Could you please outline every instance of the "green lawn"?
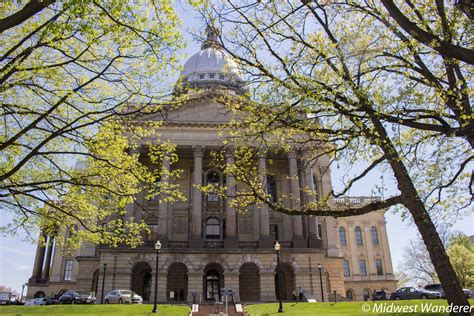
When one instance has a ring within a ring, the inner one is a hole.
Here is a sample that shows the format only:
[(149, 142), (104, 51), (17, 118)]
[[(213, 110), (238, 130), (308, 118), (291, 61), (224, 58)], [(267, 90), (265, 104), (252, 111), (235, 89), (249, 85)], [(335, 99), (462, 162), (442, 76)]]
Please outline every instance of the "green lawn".
[[(446, 300), (413, 300), (410, 301), (359, 302), (329, 303), (283, 303), (285, 315), (291, 315), (392, 315), (448, 315), (448, 313), (422, 313), (421, 308), (422, 304), (431, 304), (434, 306), (447, 306)], [(101, 305), (66, 305), (44, 306), (0, 306), (0, 315), (97, 315), (101, 316), (112, 315), (154, 315), (187, 316), (191, 308), (185, 306), (169, 305), (158, 305), (159, 314), (152, 314), (151, 311), (154, 306), (150, 304), (136, 305)], [(246, 306), (245, 310), (252, 316), (277, 315), (283, 315), (277, 313), (278, 307), (277, 303), (270, 304), (258, 304)], [(391, 306), (406, 306), (406, 308), (417, 308), (416, 312), (408, 313), (399, 313), (388, 311), (384, 313), (373, 312), (374, 304), (385, 304), (386, 307)], [(370, 312), (364, 312), (362, 309), (365, 303), (370, 305)], [(471, 305), (474, 305), (474, 300), (470, 300)]]
[[(386, 315), (438, 315), (449, 315), (449, 313), (442, 313), (438, 312), (434, 313), (434, 307), (431, 308), (432, 313), (422, 313), (422, 304), (432, 304), (432, 306), (447, 306), (446, 300), (412, 300), (408, 301), (394, 301), (372, 302), (343, 302), (334, 304), (334, 303), (283, 303), (284, 315)], [(252, 316), (283, 315), (278, 313), (278, 303), (274, 303), (270, 304), (258, 304), (246, 306), (244, 310)], [(414, 310), (416, 307), (416, 312), (401, 313), (385, 310), (385, 313), (381, 312), (380, 313), (374, 312), (374, 304), (385, 304), (386, 309), (392, 304), (391, 308), (404, 306), (408, 309)], [(363, 304), (370, 304), (370, 312), (363, 312), (363, 306), (366, 310), (369, 308)], [(471, 307), (474, 303), (474, 300), (470, 300)]]
[(0, 306), (0, 315), (65, 315), (98, 315), (102, 316), (111, 315), (158, 315), (162, 316), (166, 315), (173, 316), (186, 316), (189, 314), (190, 308), (185, 306), (167, 305), (158, 305), (158, 314), (152, 314), (153, 304), (127, 305), (120, 305), (116, 304), (106, 305), (64, 305), (42, 306)]

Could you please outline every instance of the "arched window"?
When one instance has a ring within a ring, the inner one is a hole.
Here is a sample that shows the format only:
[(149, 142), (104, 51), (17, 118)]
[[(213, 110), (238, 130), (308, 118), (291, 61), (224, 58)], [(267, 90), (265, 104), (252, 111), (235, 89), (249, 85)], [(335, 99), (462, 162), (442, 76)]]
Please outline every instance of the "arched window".
[(276, 182), (273, 176), (269, 175), (267, 177), (266, 189), (268, 194), (270, 195), (272, 203), (277, 201), (277, 199)]
[(360, 227), (358, 226), (356, 227), (355, 228), (355, 232), (356, 244), (359, 246), (363, 245), (362, 232)]
[(368, 301), (369, 298), (370, 300), (370, 295), (371, 291), (367, 289), (366, 289), (363, 291), (364, 301), (366, 297)]
[(219, 222), (217, 218), (208, 218), (206, 222), (206, 227), (205, 231), (206, 235), (206, 239), (219, 239), (220, 237), (220, 226)]
[(371, 233), (371, 237), (373, 245), (379, 245), (379, 242), (377, 230), (375, 226), (372, 226), (370, 231)]
[(344, 227), (340, 227), (339, 229), (339, 233), (340, 245), (342, 246), (346, 246), (347, 244), (345, 231)]
[(346, 293), (346, 298), (351, 300), (355, 300), (354, 299), (353, 291), (351, 290), (347, 290)]
[[(220, 182), (220, 177), (218, 172), (216, 171), (212, 171), (207, 174), (207, 184), (212, 186), (216, 188), (219, 186)], [(216, 193), (212, 193), (212, 192), (207, 195), (207, 201), (210, 202), (217, 202), (219, 201), (219, 197)]]

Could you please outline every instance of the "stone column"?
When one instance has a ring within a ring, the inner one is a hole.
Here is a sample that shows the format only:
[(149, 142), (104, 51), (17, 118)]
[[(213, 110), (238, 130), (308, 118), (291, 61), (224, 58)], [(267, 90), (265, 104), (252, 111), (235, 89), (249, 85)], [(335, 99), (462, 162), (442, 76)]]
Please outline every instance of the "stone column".
[(52, 253), (54, 244), (54, 239), (50, 234), (47, 245), (48, 246), (46, 254), (46, 260), (45, 258), (44, 268), (42, 272), (42, 279), (49, 279), (50, 270), (51, 264)]
[[(325, 217), (327, 236), (327, 253), (329, 257), (341, 257), (340, 249), (337, 243), (336, 230), (336, 219), (333, 217)], [(319, 169), (321, 176), (322, 183), (321, 190), (321, 196), (328, 196), (332, 188), (330, 173), (330, 163), (328, 155), (318, 158)], [(331, 207), (333, 206), (333, 200), (331, 196), (328, 205)]]
[[(270, 237), (269, 220), (269, 209), (267, 204), (263, 203), (258, 203), (259, 211), (259, 226), (260, 230), (259, 243), (259, 248), (269, 248), (273, 247), (273, 242)], [(262, 187), (266, 189), (267, 187), (267, 182), (266, 159), (266, 153), (263, 151), (258, 151), (258, 173), (262, 181)]]
[[(313, 215), (308, 215), (309, 245), (310, 248), (322, 248), (323, 245), (322, 240), (319, 235), (318, 222), (317, 217)], [(305, 169), (305, 185), (309, 192), (307, 195), (307, 202), (316, 202), (317, 196), (314, 185), (313, 181), (313, 177), (312, 166), (308, 163)]]
[[(300, 194), (298, 174), (297, 161), (297, 154), (294, 152), (290, 152), (288, 155), (289, 168), (290, 188), (290, 192), (292, 196), (291, 201), (291, 205), (292, 209), (300, 211)], [(306, 240), (304, 239), (303, 234), (302, 215), (292, 215), (293, 225), (293, 248), (306, 248), (307, 246)]]
[[(305, 185), (305, 169), (304, 162), (300, 160), (300, 164), (298, 167), (298, 174), (300, 193), (300, 198), (301, 204), (302, 206), (306, 204), (308, 195), (306, 191), (307, 191), (307, 187)], [(303, 236), (306, 240), (309, 236), (309, 220), (307, 215), (302, 215), (303, 235)]]
[(188, 293), (187, 302), (192, 303), (193, 303), (193, 292), (197, 293), (196, 294), (196, 304), (200, 304), (200, 298), (204, 299), (203, 296), (204, 295), (203, 290), (203, 273), (199, 271), (200, 272), (188, 272)]
[(46, 236), (45, 233), (41, 230), (40, 235), (38, 241), (35, 258), (32, 276), (31, 277), (29, 281), (31, 283), (36, 283), (37, 279), (42, 277), (42, 269), (44, 261), (45, 252), (45, 248), (42, 244), (41, 246), (40, 240), (44, 238), (45, 240)]
[[(227, 173), (226, 178), (226, 198), (225, 202), (226, 218), (226, 238), (224, 241), (224, 248), (238, 248), (237, 230), (236, 213), (235, 207), (232, 205), (233, 198), (229, 197), (235, 195), (236, 189), (235, 179), (233, 175)], [(231, 166), (234, 160), (234, 155), (233, 148), (229, 147), (225, 149), (225, 153), (226, 165)]]
[(197, 145), (193, 146), (194, 164), (194, 175), (192, 193), (192, 237), (190, 241), (190, 248), (202, 248), (202, 191), (196, 186), (202, 186), (202, 177), (203, 165), (202, 167), (205, 146)]
[(276, 296), (275, 285), (275, 272), (260, 271), (259, 273), (260, 279), (260, 301), (264, 302), (275, 301), (277, 300)]
[[(160, 199), (158, 207), (158, 223), (157, 221), (158, 238), (162, 244), (163, 248), (168, 246), (168, 203), (169, 202), (165, 201), (167, 194), (165, 193), (160, 193)], [(167, 190), (169, 185), (169, 181), (170, 163), (168, 155), (165, 154), (163, 157), (161, 169), (161, 178), (160, 182), (161, 190)]]

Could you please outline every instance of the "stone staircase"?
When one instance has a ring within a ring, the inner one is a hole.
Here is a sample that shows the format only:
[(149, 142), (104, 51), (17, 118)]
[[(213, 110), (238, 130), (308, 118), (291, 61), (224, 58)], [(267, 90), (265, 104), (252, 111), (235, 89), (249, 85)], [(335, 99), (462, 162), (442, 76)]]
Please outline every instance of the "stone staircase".
[[(191, 312), (190, 315), (193, 316), (203, 316), (220, 315), (224, 315), (225, 313), (225, 305), (220, 305), (216, 306), (212, 305), (201, 305), (203, 304), (199, 305), (199, 310), (196, 312)], [(249, 315), (244, 312), (237, 312), (234, 304), (229, 304), (228, 307), (228, 316), (247, 316)]]

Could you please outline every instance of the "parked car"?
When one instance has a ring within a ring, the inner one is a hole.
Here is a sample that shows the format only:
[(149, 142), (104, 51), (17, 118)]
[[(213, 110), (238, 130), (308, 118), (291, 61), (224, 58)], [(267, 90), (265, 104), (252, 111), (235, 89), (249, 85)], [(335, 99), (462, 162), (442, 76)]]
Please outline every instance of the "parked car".
[(404, 287), (399, 289), (395, 292), (391, 293), (390, 298), (392, 300), (418, 299), (437, 299), (441, 298), (441, 294), (438, 292), (434, 291), (430, 291), (423, 288), (408, 287)]
[(439, 292), (440, 293), (442, 298), (446, 298), (444, 289), (443, 288), (441, 284), (429, 284), (424, 287), (426, 290)]
[(12, 297), (12, 293), (10, 292), (0, 292), (0, 305), (10, 305), (10, 302)]
[(37, 298), (35, 301), (34, 305), (47, 305), (47, 298), (43, 297), (44, 298)]
[(143, 298), (139, 295), (132, 291), (128, 290), (115, 290), (110, 292), (105, 296), (105, 298), (104, 302), (107, 304), (112, 303), (122, 304), (124, 303), (133, 304), (139, 304), (143, 303)]
[(27, 300), (24, 305), (25, 306), (32, 306), (36, 304), (34, 304), (35, 300), (38, 300), (35, 298), (33, 299)]
[(373, 296), (373, 300), (375, 301), (380, 300), (387, 300), (388, 298), (388, 293), (382, 290), (383, 291), (375, 291)]
[(46, 305), (53, 305), (60, 304), (60, 295), (55, 295), (51, 297), (49, 297), (47, 298)]
[(62, 304), (94, 304), (96, 299), (92, 294), (91, 292), (79, 291), (69, 290), (65, 292), (64, 292), (59, 299), (59, 303)]
[(24, 304), (25, 306), (42, 305), (46, 305), (46, 298), (34, 298), (28, 301)]
[(465, 294), (467, 299), (470, 299), (474, 297), (474, 292), (469, 289), (463, 289), (463, 290)]

